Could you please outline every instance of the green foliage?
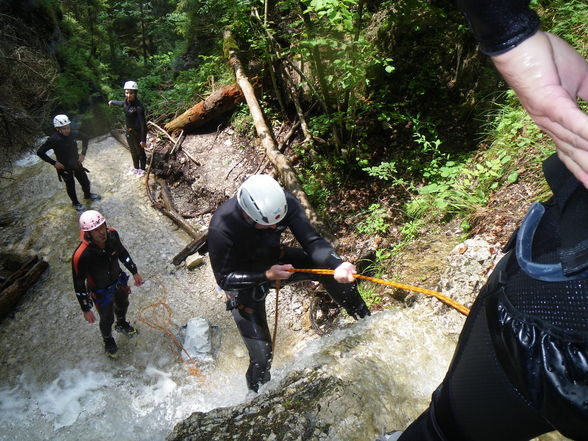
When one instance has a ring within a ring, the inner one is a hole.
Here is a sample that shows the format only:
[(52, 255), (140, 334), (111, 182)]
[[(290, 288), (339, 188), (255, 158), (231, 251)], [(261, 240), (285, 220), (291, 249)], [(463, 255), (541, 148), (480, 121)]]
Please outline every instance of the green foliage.
[(328, 205), (332, 192), (328, 185), (334, 183), (329, 180), (333, 175), (333, 171), (329, 169), (327, 165), (319, 163), (316, 163), (309, 169), (302, 171), (302, 173), (299, 177), (304, 191), (312, 202), (313, 206), (317, 207), (320, 212), (324, 212)]
[(255, 128), (254, 124), (253, 119), (246, 104), (241, 104), (236, 111), (232, 114), (231, 119), (231, 125), (237, 132), (243, 136), (248, 137), (254, 136)]
[(570, 1), (554, 2), (545, 6), (545, 12), (546, 18), (544, 26), (551, 32), (559, 36), (568, 42), (577, 49), (579, 53), (585, 57), (588, 57), (588, 3), (583, 0), (568, 0)]
[(511, 163), (511, 156), (501, 151), (497, 157), (479, 162), (475, 158), (468, 167), (450, 161), (444, 166), (439, 169), (439, 179), (426, 185), (419, 189), (419, 195), (422, 199), (416, 198), (406, 206), (407, 214), (414, 216), (421, 216), (432, 210), (441, 218), (448, 215), (452, 216), (456, 215), (463, 217), (472, 213), (479, 207), (484, 206), (488, 203), (491, 192), (496, 190), (502, 182), (514, 183), (519, 175), (514, 171), (503, 178)]
[(361, 213), (362, 219), (357, 224), (356, 228), (359, 233), (370, 235), (380, 233), (386, 233), (388, 229), (387, 214), (387, 210), (378, 203), (370, 205), (367, 211)]
[[(387, 272), (393, 252), (387, 249), (377, 249), (375, 253), (375, 258), (372, 260), (365, 259), (359, 262), (362, 264), (366, 264), (363, 269), (362, 273), (377, 278), (382, 278)], [(378, 286), (370, 282), (359, 281), (358, 286), (358, 291), (370, 309), (374, 306), (381, 305), (382, 301), (381, 290), (378, 290)]]
[[(228, 83), (231, 79), (227, 64), (223, 63), (220, 56), (200, 56), (201, 63), (199, 67), (182, 71), (174, 75), (173, 65), (175, 61), (174, 53), (169, 52), (150, 57), (149, 62), (153, 67), (150, 72), (138, 79), (140, 90), (141, 99), (147, 107), (152, 118), (177, 114), (187, 109), (206, 97), (210, 90), (224, 84)], [(120, 95), (122, 90), (118, 89), (115, 96)]]
[(376, 166), (364, 167), (363, 170), (367, 172), (371, 176), (386, 181), (392, 181), (398, 173), (398, 170), (396, 166), (396, 162), (391, 161), (389, 162), (383, 162)]
[(369, 309), (373, 309), (373, 307), (381, 305), (383, 299), (375, 284), (370, 282), (363, 282), (357, 284), (358, 291), (361, 296)]
[(392, 118), (406, 122), (406, 126), (410, 127), (412, 134), (412, 143), (403, 155), (394, 161), (384, 161), (375, 166), (366, 166), (370, 162), (366, 159), (357, 158), (358, 163), (368, 175), (387, 182), (394, 187), (399, 187), (411, 195), (416, 189), (410, 178), (421, 180), (433, 181), (448, 172), (447, 168), (443, 169), (440, 165), (449, 160), (449, 155), (441, 151), (442, 142), (438, 134), (434, 123), (422, 118), (420, 114), (413, 116), (396, 113), (392, 116), (384, 113), (380, 115), (382, 120), (386, 121)]

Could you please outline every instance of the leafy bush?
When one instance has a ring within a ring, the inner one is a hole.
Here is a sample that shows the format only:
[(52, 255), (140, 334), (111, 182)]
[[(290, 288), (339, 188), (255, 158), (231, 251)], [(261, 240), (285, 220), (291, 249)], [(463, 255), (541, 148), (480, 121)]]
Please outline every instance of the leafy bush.
[(364, 211), (365, 216), (357, 224), (356, 228), (359, 233), (370, 235), (380, 233), (386, 233), (388, 229), (387, 214), (387, 210), (378, 203), (371, 205), (365, 213)]

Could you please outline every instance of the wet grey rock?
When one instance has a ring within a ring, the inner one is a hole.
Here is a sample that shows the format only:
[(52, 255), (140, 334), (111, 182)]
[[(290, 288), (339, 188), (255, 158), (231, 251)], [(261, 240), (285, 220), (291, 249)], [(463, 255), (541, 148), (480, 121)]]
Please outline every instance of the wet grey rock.
[(320, 370), (306, 369), (291, 374), (284, 382), (279, 390), (258, 396), (251, 401), (238, 406), (216, 409), (208, 413), (196, 412), (175, 427), (173, 432), (167, 437), (167, 441), (196, 441), (247, 440), (251, 441), (282, 440), (327, 440), (331, 426), (337, 425), (338, 414), (349, 407), (348, 402), (359, 397), (347, 397), (345, 382)]

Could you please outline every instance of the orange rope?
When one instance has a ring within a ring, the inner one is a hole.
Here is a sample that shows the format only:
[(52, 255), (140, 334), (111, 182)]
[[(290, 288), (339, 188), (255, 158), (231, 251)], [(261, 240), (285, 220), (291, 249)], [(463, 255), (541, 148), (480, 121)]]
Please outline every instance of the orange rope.
[(280, 280), (276, 280), (276, 289), (275, 306), (274, 329), (272, 341), (272, 352), (274, 351), (277, 332), (278, 320), (278, 305), (280, 286)]
[[(353, 274), (354, 278), (367, 280), (376, 283), (425, 294), (436, 298), (445, 304), (455, 309), (462, 314), (467, 316), (471, 310), (452, 299), (438, 292), (413, 286), (389, 281), (372, 277), (360, 275), (361, 274)], [(293, 269), (288, 270), (292, 272), (304, 272), (325, 275), (333, 275), (335, 270), (323, 269)]]
[(138, 320), (153, 328), (161, 331), (170, 337), (174, 347), (178, 349), (180, 353), (184, 353), (188, 360), (185, 360), (179, 353), (178, 357), (186, 366), (191, 375), (195, 376), (201, 383), (208, 386), (210, 384), (207, 379), (189, 353), (179, 341), (175, 334), (170, 330), (171, 324), (172, 310), (166, 301), (167, 297), (167, 291), (164, 286), (158, 278), (153, 277), (162, 288), (164, 294), (162, 301), (156, 302), (146, 306), (141, 309), (138, 314)]

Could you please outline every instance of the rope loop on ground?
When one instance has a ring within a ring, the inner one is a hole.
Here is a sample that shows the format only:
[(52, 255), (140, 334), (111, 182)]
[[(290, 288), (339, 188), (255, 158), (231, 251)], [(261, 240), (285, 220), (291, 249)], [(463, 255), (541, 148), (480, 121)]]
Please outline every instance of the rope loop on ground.
[[(183, 362), (187, 367), (189, 373), (197, 379), (202, 384), (209, 386), (209, 382), (192, 357), (178, 339), (176, 335), (171, 330), (171, 324), (172, 310), (167, 301), (167, 290), (161, 281), (156, 276), (149, 279), (156, 281), (161, 287), (163, 292), (163, 296), (162, 300), (150, 304), (142, 308), (138, 314), (137, 319), (154, 329), (160, 330), (169, 337), (172, 343), (172, 349), (177, 352), (179, 360)], [(187, 360), (182, 357), (182, 353), (186, 355)]]

